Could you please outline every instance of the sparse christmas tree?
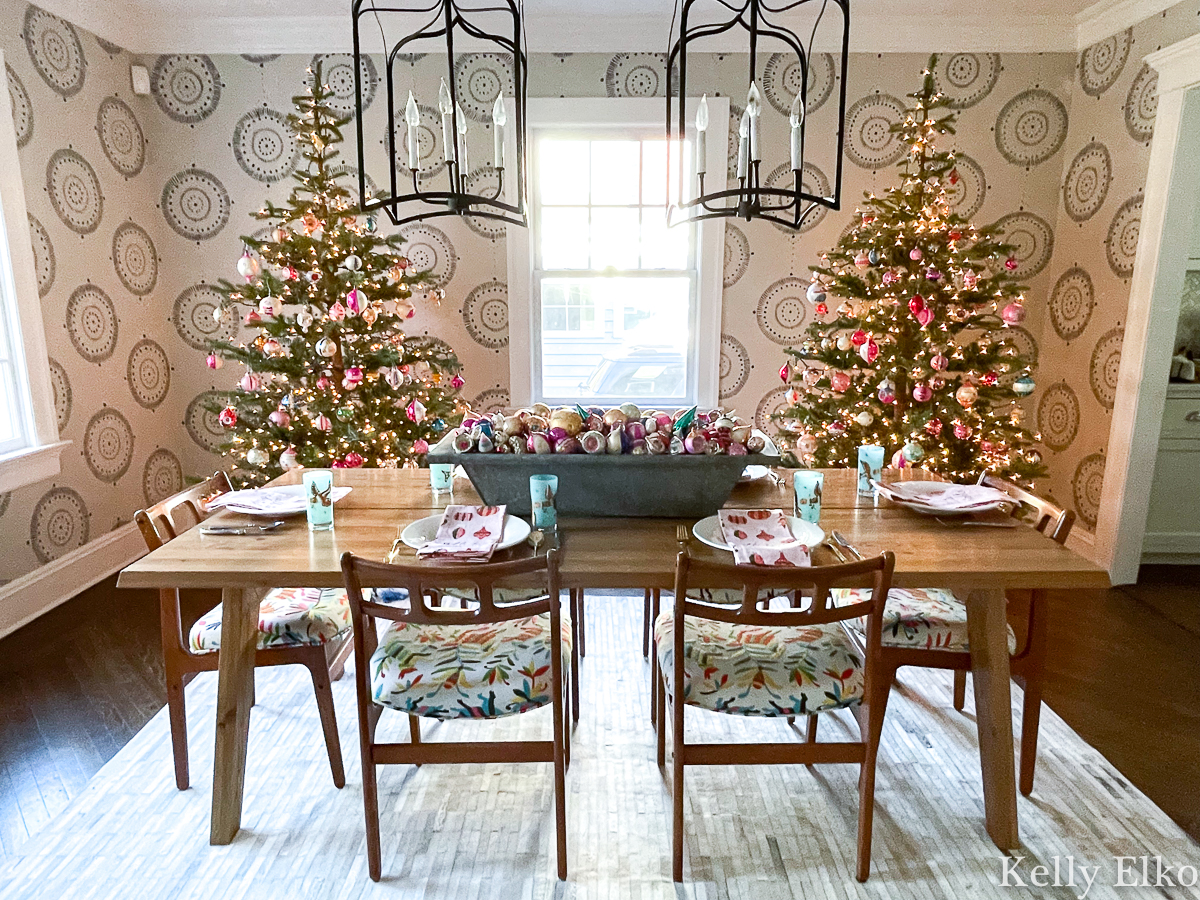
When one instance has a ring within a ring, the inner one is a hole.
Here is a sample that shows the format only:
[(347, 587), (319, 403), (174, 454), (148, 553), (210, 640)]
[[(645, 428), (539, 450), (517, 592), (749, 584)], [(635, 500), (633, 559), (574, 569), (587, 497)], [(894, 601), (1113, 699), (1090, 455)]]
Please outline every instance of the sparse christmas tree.
[[(226, 360), (246, 367), (236, 389), (225, 395), (226, 406), (214, 409), (231, 436), (223, 451), (240, 466), (239, 481), (258, 485), (292, 467), (383, 467), (419, 464), (431, 444), (460, 419), (465, 406), (457, 396), (462, 384), (459, 360), (442, 341), (406, 336), (401, 326), (415, 315), (414, 290), (430, 281), (429, 272), (417, 272), (404, 255), (400, 237), (379, 235), (375, 216), (361, 216), (345, 183), (349, 178), (337, 159), (344, 123), (327, 104), (332, 92), (321, 83), (319, 67), (311, 76), (305, 94), (292, 98), (296, 112), (287, 117), (305, 160), (292, 176), (295, 182), (286, 205), (269, 204), (253, 215), (264, 224), (265, 239), (243, 238), (247, 249), (236, 265), (245, 283), (219, 282), (225, 301), (215, 315), (237, 317), (258, 332), (249, 343), (214, 341), (206, 363), (215, 370)], [(435, 287), (425, 295), (439, 304), (445, 293)]]
[(1013, 274), (1019, 264), (993, 228), (977, 228), (953, 210), (950, 193), (958, 179), (953, 153), (937, 147), (938, 138), (954, 133), (955, 116), (932, 78), (933, 59), (903, 119), (891, 128), (910, 148), (900, 165), (901, 183), (880, 196), (867, 194), (860, 220), (815, 267), (807, 294), (815, 315), (802, 345), (789, 350), (780, 378), (795, 385), (788, 394), (789, 407), (775, 415), (794, 462), (811, 466), (853, 466), (858, 445), (883, 445), (895, 465), (920, 465), (958, 482), (972, 480), (984, 470), (1027, 481), (1043, 473), (1033, 434), (1023, 428), (1020, 400), (1035, 388), (1028, 366), (1007, 329), (1025, 319), (1023, 290)]

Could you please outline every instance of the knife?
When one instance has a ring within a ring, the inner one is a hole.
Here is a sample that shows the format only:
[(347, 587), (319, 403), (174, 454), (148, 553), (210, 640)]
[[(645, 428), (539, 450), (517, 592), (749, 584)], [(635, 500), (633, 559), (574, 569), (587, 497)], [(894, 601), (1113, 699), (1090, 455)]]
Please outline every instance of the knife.
[(863, 560), (865, 557), (843, 537), (839, 531), (835, 530), (831, 532), (831, 539), (841, 548), (852, 556), (857, 560)]
[(209, 535), (254, 535), (267, 533), (285, 524), (283, 520), (276, 520), (270, 523), (256, 524), (218, 525), (199, 525), (200, 534)]

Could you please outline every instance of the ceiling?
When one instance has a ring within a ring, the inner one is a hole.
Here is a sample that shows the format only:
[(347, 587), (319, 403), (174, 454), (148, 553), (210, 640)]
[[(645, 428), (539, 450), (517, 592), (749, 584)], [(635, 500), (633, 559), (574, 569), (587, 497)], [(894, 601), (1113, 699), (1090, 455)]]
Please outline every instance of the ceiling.
[[(190, 52), (222, 53), (341, 52), (351, 50), (350, 0), (108, 0), (38, 0), (39, 5), (113, 42), (139, 53)], [(976, 0), (852, 0), (851, 49), (867, 52), (927, 52), (938, 49), (1008, 51), (1074, 51), (1173, 5), (1174, 0), (1005, 0), (998, 15), (997, 4)], [(663, 51), (666, 47), (675, 0), (525, 0), (526, 28), (530, 50), (570, 52)], [(711, 49), (738, 50), (745, 47), (734, 44)], [(379, 5), (399, 5), (393, 0), (379, 0)]]

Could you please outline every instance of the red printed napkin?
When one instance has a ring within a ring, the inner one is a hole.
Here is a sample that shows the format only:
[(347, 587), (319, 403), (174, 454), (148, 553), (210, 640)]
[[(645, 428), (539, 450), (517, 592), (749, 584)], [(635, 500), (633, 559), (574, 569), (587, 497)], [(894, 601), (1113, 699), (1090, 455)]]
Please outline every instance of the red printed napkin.
[(756, 509), (752, 510), (722, 509), (718, 515), (724, 540), (733, 551), (735, 564), (744, 565), (793, 567), (811, 565), (810, 548), (796, 539), (792, 534), (782, 510)]
[(477, 507), (462, 505), (451, 505), (446, 508), (435, 538), (419, 550), (417, 555), (421, 558), (444, 559), (465, 562), (486, 562), (490, 560), (503, 534), (506, 511), (506, 506)]

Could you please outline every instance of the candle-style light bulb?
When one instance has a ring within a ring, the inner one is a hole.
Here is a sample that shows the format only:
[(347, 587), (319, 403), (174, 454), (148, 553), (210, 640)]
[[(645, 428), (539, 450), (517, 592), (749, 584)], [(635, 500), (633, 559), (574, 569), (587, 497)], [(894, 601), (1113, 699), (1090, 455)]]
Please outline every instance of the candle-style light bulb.
[(453, 99), (445, 79), (442, 78), (439, 89), (438, 107), (442, 117), (442, 124), (444, 155), (447, 163), (455, 160), (455, 137), (452, 120), (453, 108)]
[(695, 123), (696, 127), (695, 153), (696, 157), (696, 175), (706, 174), (707, 138), (706, 134), (709, 123), (709, 116), (706, 93), (704, 94), (697, 107)]
[(459, 136), (460, 171), (465, 174), (469, 174), (469, 166), (467, 148), (467, 118), (461, 105), (457, 105), (456, 112), (456, 116), (458, 124), (457, 128)]
[(797, 94), (793, 101), (789, 115), (791, 156), (791, 167), (794, 172), (801, 169), (803, 162), (803, 128), (805, 113), (801, 95)]
[(750, 116), (748, 108), (743, 113), (739, 123), (738, 134), (739, 135), (736, 177), (740, 180), (745, 180), (747, 172), (749, 157), (749, 146)]
[(420, 122), (420, 113), (413, 92), (410, 90), (405, 108), (405, 119), (407, 126), (408, 160), (408, 168), (415, 173), (419, 167), (419, 153), (417, 128)]
[(497, 170), (504, 170), (504, 127), (507, 121), (507, 114), (502, 95), (498, 95), (493, 106), (492, 114), (494, 141), (494, 165)]
[(761, 115), (761, 95), (756, 83), (752, 81), (748, 94), (747, 111), (750, 117), (749, 128), (750, 159), (755, 162), (761, 161), (761, 151), (759, 135), (759, 127)]

